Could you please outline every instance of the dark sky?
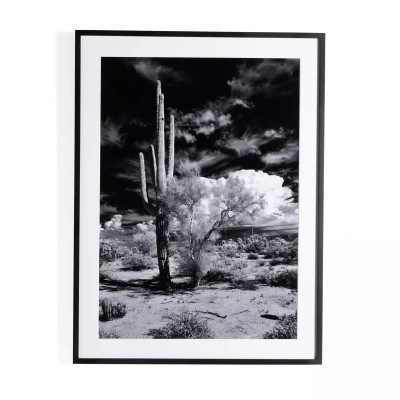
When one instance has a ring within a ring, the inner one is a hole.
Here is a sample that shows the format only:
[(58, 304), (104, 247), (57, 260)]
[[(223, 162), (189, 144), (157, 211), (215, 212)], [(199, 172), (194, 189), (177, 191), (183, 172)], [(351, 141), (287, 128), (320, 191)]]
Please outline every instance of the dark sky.
[(166, 115), (166, 137), (168, 133), (169, 113), (175, 114), (176, 136), (176, 164), (181, 161), (201, 167), (201, 176), (214, 177), (227, 176), (230, 172), (245, 169), (259, 170), (282, 177), (285, 185), (293, 191), (293, 201), (297, 202), (298, 192), (299, 69), (299, 59), (242, 59), (136, 58), (102, 58), (101, 107), (101, 222), (108, 221), (113, 214), (122, 214), (124, 224), (136, 223), (148, 219), (142, 206), (140, 195), (138, 154), (154, 142), (156, 103), (156, 80), (160, 78), (165, 99)]

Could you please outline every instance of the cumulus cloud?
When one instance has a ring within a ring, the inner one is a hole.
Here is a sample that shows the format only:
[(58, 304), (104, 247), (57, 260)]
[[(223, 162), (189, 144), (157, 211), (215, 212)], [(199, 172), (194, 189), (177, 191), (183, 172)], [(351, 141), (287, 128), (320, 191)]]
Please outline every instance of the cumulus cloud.
[(285, 143), (284, 147), (279, 150), (268, 153), (261, 157), (264, 163), (268, 166), (272, 166), (284, 164), (288, 164), (299, 160), (299, 144), (297, 140), (289, 140)]
[(105, 230), (122, 230), (122, 215), (118, 214), (116, 214), (108, 221), (104, 223), (104, 226)]
[(124, 146), (127, 136), (126, 134), (121, 133), (122, 124), (118, 124), (110, 119), (112, 118), (108, 118), (101, 124), (101, 146), (112, 146), (120, 148)]
[(232, 94), (241, 98), (247, 99), (256, 94), (261, 94), (266, 97), (271, 96), (277, 96), (282, 97), (292, 92), (293, 88), (293, 79), (299, 79), (295, 73), (299, 68), (299, 60), (295, 59), (265, 59), (254, 65), (249, 65), (245, 62), (238, 66), (236, 76), (227, 82), (231, 88)]
[[(216, 188), (225, 186), (231, 181), (238, 179), (244, 184), (244, 188), (250, 191), (255, 195), (262, 197), (264, 200), (264, 206), (256, 218), (256, 219), (246, 222), (250, 224), (277, 225), (292, 225), (298, 223), (298, 204), (293, 202), (291, 189), (282, 185), (284, 182), (283, 178), (260, 171), (250, 170), (241, 170), (232, 173), (226, 178), (213, 179), (201, 177), (200, 179), (210, 188)], [(217, 206), (213, 201), (211, 193), (207, 198), (202, 199), (196, 210), (196, 215), (211, 215), (218, 214), (219, 210), (212, 209)]]

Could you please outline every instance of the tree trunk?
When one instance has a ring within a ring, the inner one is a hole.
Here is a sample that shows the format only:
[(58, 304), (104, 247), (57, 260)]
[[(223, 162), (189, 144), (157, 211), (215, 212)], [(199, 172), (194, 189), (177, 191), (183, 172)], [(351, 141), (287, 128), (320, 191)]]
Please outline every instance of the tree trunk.
[(158, 258), (158, 263), (160, 275), (160, 282), (163, 289), (167, 289), (171, 288), (171, 281), (169, 265), (169, 225), (168, 216), (165, 210), (165, 206), (160, 204), (157, 210), (156, 221), (157, 252)]

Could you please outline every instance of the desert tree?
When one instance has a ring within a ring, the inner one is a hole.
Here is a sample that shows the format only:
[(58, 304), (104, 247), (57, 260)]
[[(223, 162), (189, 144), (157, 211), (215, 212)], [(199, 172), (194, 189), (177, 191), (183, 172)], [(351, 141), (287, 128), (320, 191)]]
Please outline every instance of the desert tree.
[(165, 136), (164, 103), (164, 96), (161, 91), (161, 82), (157, 80), (156, 103), (156, 150), (153, 145), (149, 145), (149, 152), (151, 175), (155, 197), (152, 201), (149, 199), (147, 187), (145, 163), (143, 152), (139, 154), (141, 183), (141, 194), (144, 207), (148, 213), (156, 216), (156, 232), (157, 254), (160, 280), (161, 284), (164, 289), (169, 289), (172, 285), (169, 264), (169, 218), (167, 202), (166, 202), (168, 190), (168, 181), (173, 178), (174, 170), (174, 116), (170, 115), (169, 145), (167, 173), (165, 163)]
[(187, 268), (191, 273), (195, 286), (199, 285), (202, 275), (202, 259), (205, 249), (221, 229), (243, 222), (251, 222), (265, 206), (265, 198), (246, 188), (245, 182), (237, 177), (230, 177), (217, 181), (199, 177), (199, 171), (195, 169), (187, 169), (181, 164), (178, 170), (180, 178), (173, 178), (169, 183), (168, 203), (171, 214), (178, 223), (181, 242), (180, 250), (186, 252), (187, 256), (183, 258)]

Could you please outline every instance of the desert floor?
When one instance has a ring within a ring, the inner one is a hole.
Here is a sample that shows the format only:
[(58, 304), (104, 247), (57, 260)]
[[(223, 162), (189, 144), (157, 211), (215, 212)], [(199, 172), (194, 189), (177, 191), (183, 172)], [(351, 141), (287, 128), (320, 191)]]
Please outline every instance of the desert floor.
[[(183, 311), (195, 312), (206, 319), (216, 339), (240, 338), (245, 339), (256, 338), (261, 339), (266, 332), (272, 330), (277, 321), (273, 319), (265, 318), (265, 314), (279, 317), (283, 315), (295, 313), (297, 308), (297, 291), (281, 287), (272, 287), (261, 284), (256, 280), (256, 275), (270, 268), (267, 262), (264, 267), (256, 260), (247, 260), (247, 266), (246, 277), (251, 282), (254, 278), (254, 284), (251, 290), (236, 287), (229, 283), (209, 283), (203, 282), (198, 288), (192, 289), (189, 278), (175, 276), (177, 260), (172, 256), (171, 261), (171, 273), (174, 284), (174, 290), (170, 293), (165, 293), (158, 289), (157, 280), (158, 269), (139, 271), (126, 271), (118, 260), (108, 263), (114, 279), (100, 284), (100, 302), (107, 297), (115, 298), (126, 303), (127, 311), (126, 315), (122, 318), (104, 322), (99, 320), (99, 331), (103, 337), (135, 338), (150, 338), (149, 330), (162, 327), (169, 321), (165, 318), (171, 313), (179, 313)], [(297, 266), (286, 266), (278, 265), (273, 267), (277, 271), (282, 268), (297, 270)], [(247, 258), (247, 254), (242, 254), (243, 259)]]

